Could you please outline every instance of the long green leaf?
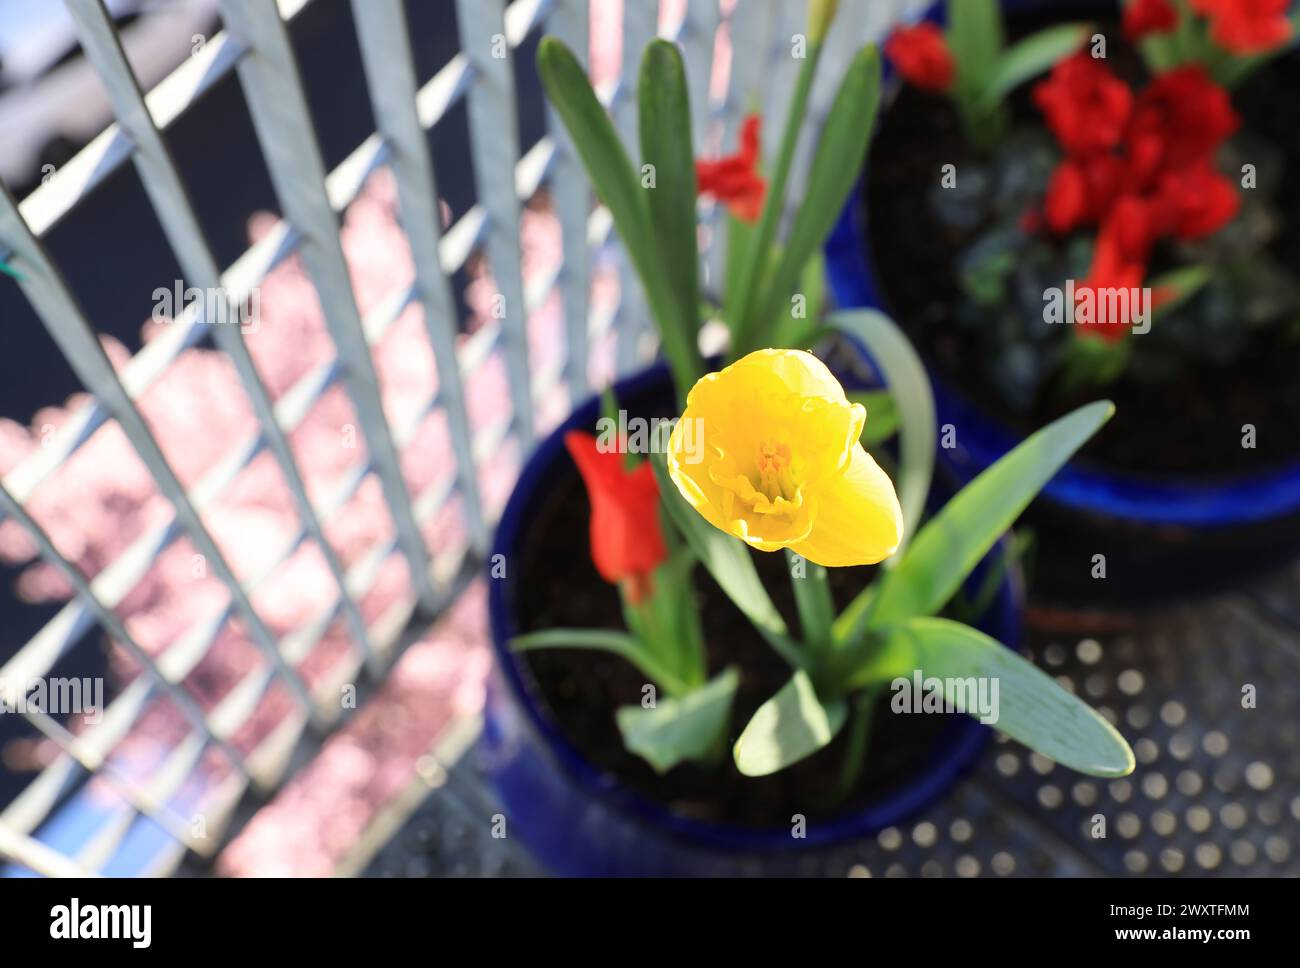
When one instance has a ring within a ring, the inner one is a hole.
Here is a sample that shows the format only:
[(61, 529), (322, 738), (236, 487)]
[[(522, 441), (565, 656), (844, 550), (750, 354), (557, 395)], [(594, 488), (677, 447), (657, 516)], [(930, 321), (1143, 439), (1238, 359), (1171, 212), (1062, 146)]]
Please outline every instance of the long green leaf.
[(1094, 28), (1090, 23), (1057, 25), (1037, 32), (1012, 45), (996, 63), (992, 73), (978, 97), (977, 113), (985, 114), (993, 112), (1008, 94), (1027, 81), (1043, 73), (1079, 49), (1087, 40)]
[(648, 200), (612, 123), (598, 100), (581, 65), (564, 44), (553, 37), (544, 37), (539, 44), (537, 56), (538, 72), (546, 92), (566, 128), (603, 203), (607, 207), (640, 280), (661, 337), (679, 394), (682, 399), (702, 372), (697, 347), (692, 355), (683, 337), (689, 327), (666, 280), (666, 270), (656, 244)]
[(843, 726), (848, 706), (842, 698), (825, 705), (819, 700), (809, 676), (801, 669), (772, 697), (757, 710), (735, 745), (733, 753), (738, 770), (744, 775), (757, 777), (771, 774), (805, 758), (830, 743)]
[(987, 88), (998, 67), (1005, 43), (999, 0), (947, 0), (947, 38), (958, 68), (957, 84), (962, 96), (974, 101)]
[(1194, 264), (1169, 271), (1150, 280), (1147, 284), (1160, 301), (1152, 310), (1152, 318), (1157, 319), (1183, 305), (1203, 289), (1215, 275), (1210, 265)]
[[(1039, 430), (964, 487), (921, 530), (896, 568), (886, 574), (869, 617), (872, 625), (877, 627), (915, 616), (931, 615), (942, 608), (989, 549), (1074, 453), (1102, 427), (1114, 413), (1114, 405), (1106, 400), (1084, 406)], [(861, 630), (846, 630), (849, 638)]]
[(935, 406), (929, 377), (922, 362), (905, 335), (889, 317), (875, 310), (855, 309), (832, 313), (828, 319), (828, 325), (860, 341), (877, 367), (897, 406), (901, 423), (898, 491), (904, 519), (903, 542), (886, 567), (898, 562), (922, 516), (932, 480), (937, 440)]
[(689, 690), (677, 677), (648, 652), (636, 638), (623, 632), (611, 630), (577, 629), (549, 629), (514, 637), (510, 643), (511, 650), (520, 652), (543, 649), (564, 648), (590, 649), (614, 654), (633, 664), (661, 687), (673, 693), (684, 693)]
[(1033, 664), (988, 636), (966, 625), (940, 618), (915, 618), (884, 631), (884, 652), (893, 658), (892, 666), (878, 663), (874, 680), (879, 683), (897, 677), (911, 678), (916, 670), (925, 678), (944, 680), (945, 696), (952, 701), (969, 686), (948, 680), (988, 680), (986, 698), (991, 698), (996, 683), (995, 722), (988, 723), (1030, 748), (1071, 769), (1101, 777), (1125, 776), (1134, 769), (1134, 756), (1127, 742), (1107, 720)]
[(784, 206), (786, 186), (823, 45), (815, 39), (810, 39), (798, 74), (785, 121), (774, 167), (768, 182), (763, 209), (757, 226), (747, 240), (740, 270), (736, 279), (736, 292), (727, 294), (727, 306), (735, 315), (727, 320), (732, 336), (731, 359), (739, 358), (757, 346), (751, 333), (757, 314), (766, 308), (760, 301), (764, 293), (762, 280)]
[(643, 165), (653, 165), (655, 186), (647, 191), (655, 245), (663, 261), (668, 289), (666, 296), (677, 303), (677, 318), (683, 330), (662, 333), (665, 354), (681, 357), (681, 365), (702, 373), (698, 342), (699, 291), (697, 233), (697, 192), (688, 91), (685, 70), (677, 45), (658, 38), (648, 45), (642, 59), (638, 88), (640, 144)]
[(728, 668), (706, 684), (680, 697), (658, 699), (654, 707), (624, 706), (616, 711), (616, 721), (627, 749), (650, 763), (657, 772), (663, 773), (684, 760), (707, 760), (716, 755), (725, 740), (734, 693), (739, 683), (739, 672), (734, 668)]
[(693, 552), (730, 599), (772, 646), (792, 665), (799, 666), (807, 661), (796, 643), (790, 639), (786, 623), (772, 602), (757, 573), (747, 547), (742, 541), (717, 529), (698, 514), (680, 494), (668, 473), (663, 455), (651, 455), (663, 505), (670, 519), (682, 534)]
[(816, 255), (838, 219), (864, 165), (875, 124), (880, 95), (881, 65), (878, 47), (870, 43), (859, 50), (846, 71), (820, 134), (807, 177), (805, 194), (795, 216), (786, 243), (755, 308), (760, 315), (743, 328), (745, 343), (734, 350), (737, 356), (766, 345), (777, 320), (789, 314), (790, 297), (806, 264)]
[[(782, 306), (783, 311), (774, 311), (770, 333), (767, 341), (774, 347), (805, 348), (814, 344), (821, 329), (826, 296), (826, 268), (822, 251), (818, 248), (805, 263), (801, 271), (796, 293), (792, 294), (787, 308)], [(797, 294), (801, 298), (803, 312), (795, 313), (796, 305), (793, 296)]]
[(755, 226), (738, 218), (728, 211), (726, 217), (727, 242), (725, 272), (725, 291), (723, 295), (723, 307), (724, 323), (728, 327), (733, 345), (737, 342), (735, 330), (741, 300), (739, 296), (748, 259), (749, 246), (753, 240)]

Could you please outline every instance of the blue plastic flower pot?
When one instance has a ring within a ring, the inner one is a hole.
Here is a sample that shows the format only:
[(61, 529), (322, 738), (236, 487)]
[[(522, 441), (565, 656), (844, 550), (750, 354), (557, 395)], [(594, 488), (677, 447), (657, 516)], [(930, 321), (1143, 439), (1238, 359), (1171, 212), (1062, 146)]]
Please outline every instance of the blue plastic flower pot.
[[(1300, 548), (1300, 458), (1276, 468), (1228, 475), (1154, 476), (1073, 460), (1048, 484), (1028, 520), (1043, 533), (1039, 551), (1047, 553), (1036, 570), (1036, 589), (1053, 601), (1128, 605), (1149, 603), (1158, 598), (1199, 593), (1239, 579), (1246, 572), (1272, 566), (1293, 557)], [(939, 450), (940, 467), (960, 484), (971, 480), (1019, 443), (1023, 437), (979, 402), (958, 390), (927, 362), (934, 391), (938, 424), (954, 426), (956, 447)], [(850, 199), (825, 247), (829, 285), (838, 306), (890, 309), (885, 288), (875, 271), (861, 185)], [(1117, 5), (1106, 0), (1061, 4), (1046, 0), (1004, 0), (1008, 12), (1050, 7), (1095, 9), (1095, 16), (1116, 15)], [(1093, 555), (1107, 556), (1107, 582), (1092, 581)], [(927, 19), (941, 20), (941, 4), (928, 12)]]
[[(560, 482), (577, 474), (563, 444), (563, 434), (570, 429), (591, 430), (599, 415), (599, 399), (592, 399), (540, 444), (524, 468), (498, 526), (493, 554), (505, 556), (507, 578), (489, 579), (489, 612), (496, 670), (489, 688), (481, 752), (507, 817), (507, 830), (520, 836), (546, 870), (564, 875), (709, 875), (799, 871), (815, 849), (872, 834), (913, 815), (944, 794), (973, 763), (992, 733), (965, 715), (950, 715), (930, 754), (902, 781), (863, 807), (829, 821), (808, 823), (805, 840), (792, 839), (790, 827), (763, 829), (707, 823), (686, 817), (626, 787), (617, 777), (595, 767), (558, 726), (522, 668), (525, 660), (506, 645), (519, 631), (517, 614), (518, 582), (528, 580), (515, 567), (543, 497)], [(619, 402), (633, 412), (675, 415), (668, 373), (661, 365), (617, 384)], [(1022, 599), (1018, 573), (1013, 568), (978, 626), (1011, 648), (1020, 648)], [(970, 578), (968, 590), (976, 590), (997, 549)]]

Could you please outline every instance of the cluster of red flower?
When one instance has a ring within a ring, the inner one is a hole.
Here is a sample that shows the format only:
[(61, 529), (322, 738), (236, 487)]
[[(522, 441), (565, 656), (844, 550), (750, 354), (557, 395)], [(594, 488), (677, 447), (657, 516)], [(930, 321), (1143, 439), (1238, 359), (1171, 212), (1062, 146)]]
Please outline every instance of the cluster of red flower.
[[(1192, 62), (1160, 75), (1138, 95), (1100, 60), (1083, 51), (1057, 64), (1050, 77), (1035, 88), (1034, 98), (1066, 156), (1052, 176), (1043, 212), (1028, 213), (1025, 224), (1031, 231), (1043, 225), (1058, 235), (1082, 228), (1099, 229), (1089, 280), (1077, 288), (1140, 288), (1154, 244), (1162, 239), (1199, 240), (1219, 230), (1236, 215), (1241, 201), (1235, 184), (1215, 168), (1215, 154), (1240, 123), (1227, 94), (1201, 65)], [(1124, 7), (1123, 28), (1131, 43), (1179, 31), (1180, 21), (1193, 14), (1207, 18), (1209, 39), (1229, 55), (1252, 56), (1274, 50), (1293, 35), (1287, 0), (1190, 0), (1190, 9), (1181, 12), (1172, 0), (1136, 0)], [(904, 78), (918, 88), (952, 93), (959, 68), (943, 31), (933, 23), (898, 28), (886, 43), (886, 55)], [(1127, 326), (1102, 327), (1097, 331), (1108, 341), (1124, 337)]]
[[(1043, 213), (1047, 226), (1057, 234), (1096, 225), (1100, 230), (1088, 286), (1136, 288), (1142, 283), (1152, 246), (1163, 237), (1191, 241), (1214, 234), (1235, 216), (1241, 202), (1235, 185), (1215, 168), (1214, 156), (1225, 140), (1235, 132), (1240, 122), (1226, 92), (1197, 64), (1162, 73), (1138, 96), (1101, 61), (1084, 52), (1062, 61), (1034, 91), (1034, 99), (1066, 155), (1052, 176)], [(1112, 328), (1100, 331), (1108, 338), (1121, 338), (1125, 330)]]
[[(1237, 55), (1251, 55), (1271, 51), (1291, 36), (1292, 26), (1287, 16), (1289, 0), (1192, 0), (1191, 6), (1194, 11), (1207, 17), (1210, 22), (1211, 39), (1223, 49)], [(1135, 41), (1150, 35), (1174, 30), (1178, 21), (1178, 12), (1172, 0), (1138, 0), (1125, 8), (1124, 25), (1126, 36)]]

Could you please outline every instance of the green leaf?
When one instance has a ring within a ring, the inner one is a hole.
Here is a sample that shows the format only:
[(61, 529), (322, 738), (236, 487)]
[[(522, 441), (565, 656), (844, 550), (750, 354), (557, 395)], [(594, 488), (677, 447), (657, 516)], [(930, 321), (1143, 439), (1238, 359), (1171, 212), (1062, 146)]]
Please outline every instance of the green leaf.
[(1033, 530), (1029, 528), (1019, 528), (1010, 534), (1010, 538), (985, 571), (973, 592), (969, 592), (964, 584), (950, 601), (945, 611), (947, 616), (970, 625), (976, 625), (994, 603), (1002, 587), (1017, 566), (1031, 555), (1036, 538)]
[(1005, 43), (999, 0), (947, 0), (947, 38), (957, 66), (957, 85), (962, 97), (972, 102), (988, 87), (998, 68)]
[(828, 325), (859, 340), (878, 369), (901, 414), (900, 457), (898, 489), (904, 520), (903, 543), (885, 567), (892, 567), (898, 563), (922, 516), (932, 480), (937, 440), (935, 409), (930, 382), (924, 366), (908, 339), (889, 317), (875, 310), (857, 309), (833, 313), (828, 319)]
[(550, 629), (514, 637), (510, 643), (511, 649), (518, 652), (555, 648), (572, 648), (604, 651), (621, 657), (634, 665), (661, 687), (673, 693), (687, 693), (687, 687), (634, 637), (621, 631), (586, 629)]
[(802, 268), (796, 294), (803, 297), (802, 313), (795, 316), (793, 295), (784, 311), (776, 313), (769, 341), (773, 346), (795, 348), (808, 348), (814, 343), (822, 326), (821, 322), (825, 299), (826, 270), (822, 250), (818, 248)]
[(1161, 300), (1152, 313), (1153, 319), (1157, 319), (1181, 306), (1191, 299), (1206, 285), (1210, 282), (1214, 274), (1210, 266), (1196, 264), (1167, 272), (1151, 279), (1147, 284), (1154, 296), (1159, 295)]
[[(921, 530), (898, 565), (885, 575), (869, 620), (876, 627), (908, 618), (932, 614), (941, 609), (995, 542), (1078, 449), (1104, 425), (1114, 413), (1114, 404), (1101, 400), (1078, 409), (1036, 432), (962, 489)], [(840, 630), (852, 638), (855, 630)]]
[(670, 519), (682, 534), (697, 557), (728, 597), (782, 657), (796, 667), (806, 661), (797, 644), (790, 639), (787, 626), (762, 585), (746, 545), (740, 540), (717, 529), (696, 512), (681, 495), (668, 473), (665, 458), (661, 455), (651, 455), (662, 501)]
[[(1139, 46), (1147, 67), (1151, 74), (1163, 73), (1177, 66), (1182, 58), (1177, 31), (1169, 31), (1149, 35), (1140, 42)], [(1136, 0), (1124, 0), (1124, 7), (1132, 6)], [(1180, 17), (1190, 14), (1189, 10), (1181, 10)]]
[(846, 717), (847, 705), (842, 698), (825, 705), (819, 700), (809, 676), (801, 669), (773, 696), (756, 711), (736, 743), (733, 751), (737, 768), (743, 775), (755, 777), (769, 775), (805, 758), (830, 743), (843, 725)]
[(690, 357), (690, 366), (702, 372), (698, 346), (698, 314), (699, 294), (697, 234), (697, 189), (688, 92), (684, 65), (678, 47), (665, 39), (651, 40), (643, 55), (638, 86), (640, 144), (643, 164), (654, 166), (656, 187), (648, 190), (650, 219), (654, 230), (654, 243), (665, 266), (668, 299), (676, 301), (678, 318), (685, 324), (684, 332), (663, 333), (665, 352)]
[(833, 228), (861, 172), (874, 129), (880, 94), (881, 64), (878, 48), (870, 43), (859, 50), (846, 71), (819, 137), (807, 177), (804, 197), (796, 212), (788, 237), (755, 310), (762, 315), (744, 327), (745, 344), (734, 348), (735, 356), (768, 345), (775, 321), (789, 316), (789, 299), (807, 263), (816, 255)]
[(1116, 380), (1125, 372), (1132, 358), (1133, 339), (1126, 339), (1116, 342), (1109, 342), (1089, 336), (1083, 336), (1077, 331), (1069, 341), (1053, 390), (1059, 398), (1068, 398), (1090, 389), (1096, 390)]
[(801, 130), (822, 48), (821, 42), (812, 39), (807, 47), (791, 98), (776, 157), (776, 163), (768, 180), (763, 209), (756, 227), (747, 239), (740, 267), (735, 279), (735, 289), (727, 293), (728, 317), (732, 338), (731, 359), (739, 358), (757, 346), (753, 332), (757, 314), (767, 308), (760, 300), (764, 295), (762, 280), (767, 269), (770, 252), (784, 207), (786, 185)]
[(726, 736), (734, 694), (740, 680), (736, 668), (729, 668), (706, 684), (678, 698), (659, 698), (654, 707), (623, 706), (616, 711), (616, 721), (627, 749), (650, 763), (659, 774), (686, 760), (707, 760), (717, 755)]
[(725, 291), (722, 295), (723, 301), (723, 319), (730, 333), (732, 345), (737, 344), (736, 328), (738, 309), (738, 304), (744, 300), (738, 299), (747, 262), (749, 247), (754, 237), (754, 226), (749, 222), (739, 219), (728, 211), (726, 216), (727, 240), (725, 275)]
[[(693, 570), (697, 559), (689, 547), (679, 547), (652, 573), (653, 593), (646, 601), (633, 604), (624, 594), (624, 610), (629, 626), (649, 650), (660, 658), (662, 666), (669, 669), (688, 690), (702, 686), (707, 677), (707, 663), (693, 581)], [(675, 533), (672, 527), (664, 527), (665, 536)]]
[(1005, 97), (1025, 82), (1049, 70), (1059, 62), (1074, 53), (1084, 45), (1095, 28), (1091, 23), (1057, 25), (1037, 32), (1012, 45), (997, 61), (977, 101), (977, 113), (993, 113)]
[[(996, 683), (995, 728), (1063, 766), (1097, 777), (1120, 777), (1132, 772), (1135, 762), (1131, 748), (1117, 730), (1093, 709), (1023, 657), (978, 630), (942, 618), (915, 618), (884, 631), (884, 649), (893, 659), (893, 669), (878, 663), (875, 682), (900, 676), (910, 677), (916, 669), (925, 677), (947, 680), (990, 679), (988, 697), (992, 698), (992, 684)], [(951, 702), (963, 688), (959, 683), (945, 682), (945, 695)]]
[(552, 37), (544, 37), (539, 44), (537, 56), (538, 72), (546, 92), (566, 128), (601, 199), (609, 211), (642, 285), (660, 334), (664, 352), (672, 371), (681, 400), (703, 371), (690, 322), (695, 319), (693, 307), (691, 316), (683, 318), (679, 303), (668, 286), (666, 270), (658, 250), (647, 198), (613, 125), (598, 100), (580, 63), (563, 43)]
[(1176, 40), (1173, 36), (1166, 34), (1158, 34), (1149, 36), (1140, 42), (1139, 46), (1148, 68), (1152, 74), (1163, 73), (1176, 67), (1178, 62), (1178, 54)]
[(891, 393), (887, 391), (852, 391), (847, 393), (848, 399), (853, 402), (862, 404), (867, 411), (867, 419), (860, 441), (869, 450), (887, 441), (897, 433), (901, 425), (901, 415)]

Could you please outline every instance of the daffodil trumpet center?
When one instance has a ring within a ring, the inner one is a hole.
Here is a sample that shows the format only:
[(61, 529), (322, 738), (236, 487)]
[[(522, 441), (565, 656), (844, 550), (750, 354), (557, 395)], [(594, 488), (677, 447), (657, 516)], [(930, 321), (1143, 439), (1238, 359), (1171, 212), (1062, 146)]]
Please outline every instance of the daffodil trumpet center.
[(791, 449), (787, 444), (776, 441), (765, 441), (759, 444), (755, 462), (757, 473), (756, 490), (764, 495), (773, 505), (780, 498), (790, 501), (794, 500), (798, 487), (793, 474)]

